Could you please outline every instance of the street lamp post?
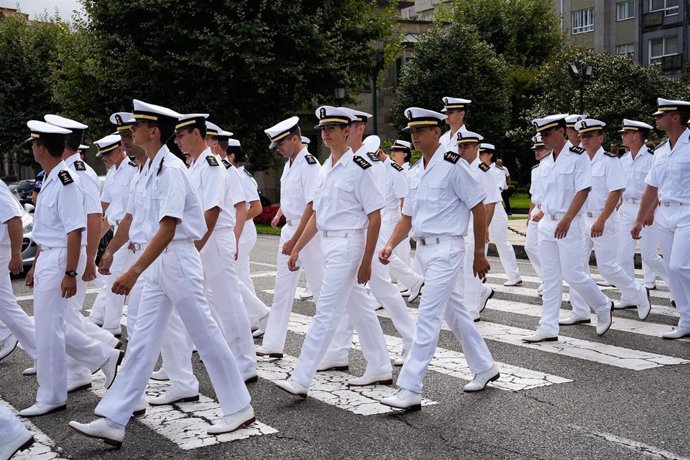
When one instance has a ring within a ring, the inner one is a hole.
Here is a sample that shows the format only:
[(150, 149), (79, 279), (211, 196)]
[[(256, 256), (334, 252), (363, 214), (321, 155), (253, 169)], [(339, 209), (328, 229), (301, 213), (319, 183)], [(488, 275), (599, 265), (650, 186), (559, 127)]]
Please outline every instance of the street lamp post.
[(577, 80), (579, 87), (579, 113), (582, 114), (584, 113), (584, 93), (585, 85), (588, 84), (591, 79), (592, 75), (592, 65), (586, 65), (581, 73), (576, 64), (570, 63), (568, 67), (569, 72), (574, 79)]
[(341, 105), (345, 98), (345, 92), (346, 90), (345, 83), (342, 78), (340, 78), (336, 81), (335, 92), (335, 98), (338, 104)]
[(379, 73), (383, 70), (384, 64), (384, 55), (380, 52), (376, 52), (372, 58), (372, 65), (370, 75), (371, 79), (372, 91), (373, 127), (373, 134), (378, 134), (378, 125), (377, 82)]

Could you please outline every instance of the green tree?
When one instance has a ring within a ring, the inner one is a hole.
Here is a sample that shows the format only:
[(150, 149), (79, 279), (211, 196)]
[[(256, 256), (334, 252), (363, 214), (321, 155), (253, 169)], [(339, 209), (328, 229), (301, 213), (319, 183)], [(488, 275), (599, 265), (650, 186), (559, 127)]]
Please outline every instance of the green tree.
[(663, 76), (657, 67), (639, 65), (627, 56), (621, 55), (600, 54), (582, 48), (571, 48), (558, 54), (542, 68), (537, 79), (537, 95), (531, 98), (531, 106), (523, 112), (520, 125), (508, 134), (515, 144), (527, 146), (534, 130), (531, 124), (533, 118), (555, 113), (579, 113), (579, 82), (569, 75), (568, 64), (575, 63), (581, 70), (587, 65), (592, 65), (592, 76), (590, 82), (585, 87), (583, 97), (585, 113), (592, 117), (606, 122), (606, 146), (611, 142), (619, 142), (620, 138), (618, 131), (621, 127), (623, 118), (627, 118), (647, 122), (654, 126), (652, 114), (656, 109), (656, 97), (686, 100), (690, 99), (690, 87), (681, 81)]
[(416, 47), (416, 54), (403, 67), (397, 88), (393, 108), (393, 113), (396, 126), (401, 128), (405, 126), (404, 109), (410, 106), (417, 106), (433, 110), (441, 110), (443, 96), (464, 97), (473, 101), (466, 119), (468, 127), (481, 133), (488, 142), (499, 144), (504, 140), (504, 133), (508, 126), (510, 105), (509, 100), (509, 76), (508, 67), (504, 59), (496, 54), (491, 46), (480, 40), (476, 27), (455, 23), (446, 29), (436, 27), (422, 37)]
[(0, 158), (7, 156), (11, 159), (17, 159), (20, 165), (31, 165), (33, 161), (30, 150), (22, 141), (28, 137), (26, 122), (30, 119), (42, 119), (43, 114), (57, 110), (58, 106), (52, 101), (51, 66), (56, 61), (58, 44), (69, 32), (67, 25), (56, 18), (49, 19), (45, 17), (40, 21), (29, 21), (21, 16), (9, 16), (0, 21)]
[[(106, 1), (82, 0), (89, 18), (80, 25), (74, 40), (63, 49), (63, 61), (71, 64), (60, 66), (56, 98), (66, 108), (82, 115), (107, 131), (106, 121), (108, 113), (128, 108), (133, 97), (171, 107), (181, 112), (202, 112), (211, 114), (209, 119), (232, 131), (249, 152), (251, 167), (255, 169), (270, 167), (275, 157), (269, 149), (263, 129), (300, 110), (310, 113), (317, 104), (333, 101), (336, 82), (343, 78), (349, 88), (358, 88), (367, 82), (373, 43), (385, 39), (391, 30), (393, 14), (391, 8), (381, 9), (372, 0), (344, 0), (337, 2), (323, 2), (319, 0), (189, 0), (185, 2), (134, 0)], [(313, 123), (312, 116), (307, 116), (304, 123)]]

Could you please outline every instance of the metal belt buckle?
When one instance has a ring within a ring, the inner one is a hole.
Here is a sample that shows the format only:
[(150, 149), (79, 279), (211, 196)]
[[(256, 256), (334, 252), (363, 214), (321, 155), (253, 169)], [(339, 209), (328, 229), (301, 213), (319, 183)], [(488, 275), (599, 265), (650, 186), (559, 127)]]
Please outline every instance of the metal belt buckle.
[(591, 218), (592, 217), (594, 217), (592, 212), (587, 212), (586, 215)]

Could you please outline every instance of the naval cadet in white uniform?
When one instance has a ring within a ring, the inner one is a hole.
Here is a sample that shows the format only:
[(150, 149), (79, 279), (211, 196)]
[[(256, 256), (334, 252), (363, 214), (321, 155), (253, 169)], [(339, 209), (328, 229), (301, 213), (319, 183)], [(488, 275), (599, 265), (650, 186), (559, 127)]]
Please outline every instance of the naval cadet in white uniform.
[(4, 404), (0, 404), (0, 459), (7, 460), (11, 459), (14, 455), (21, 451), (29, 449), (35, 441), (33, 436), (16, 416), (10, 412)]
[[(281, 177), (280, 208), (276, 217), (285, 216), (286, 222), (281, 230), (276, 265), (275, 292), (262, 344), (256, 351), (258, 356), (268, 356), (274, 358), (282, 358), (286, 339), (289, 319), (297, 286), (299, 281), (300, 271), (290, 271), (287, 264), (289, 256), (306, 226), (313, 213), (313, 202), (317, 187), (320, 167), (318, 160), (308, 152), (302, 141), (298, 117), (293, 116), (265, 130), (271, 142), (269, 148), (274, 149), (286, 160)], [(300, 262), (312, 291), (314, 299), (318, 302), (323, 276), (323, 264), (320, 241), (320, 237), (317, 233), (300, 251)]]
[(542, 219), (544, 214), (541, 209), (543, 192), (541, 185), (543, 175), (548, 174), (549, 163), (542, 160), (552, 153), (544, 146), (541, 134), (537, 133), (532, 139), (533, 142), (532, 149), (538, 162), (531, 170), (531, 177), (529, 193), (531, 197), (526, 234), (525, 251), (541, 283), (537, 290), (538, 295), (543, 295), (543, 274), (541, 260), (539, 256), (538, 241), (538, 222)]
[(314, 318), (291, 377), (287, 380), (276, 383), (280, 388), (295, 396), (306, 397), (310, 383), (346, 309), (349, 317), (358, 333), (367, 364), (364, 375), (382, 382), (386, 376), (392, 382), (392, 366), (389, 360), (384, 336), (376, 314), (368, 305), (343, 300), (348, 299), (356, 283), (363, 284), (369, 281), (371, 274), (371, 266), (380, 228), (380, 210), (384, 204), (376, 185), (371, 163), (361, 157), (355, 156), (347, 143), (354, 117), (347, 112), (331, 106), (322, 106), (317, 109), (316, 114), (324, 143), (332, 152), (321, 168), (317, 190), (313, 203), (314, 213), (300, 239), (295, 246), (288, 261), (291, 270), (297, 270), (300, 264), (299, 255), (302, 249), (319, 230), (322, 252), (325, 263), (324, 275)]
[(663, 335), (663, 339), (677, 339), (690, 335), (690, 130), (686, 127), (690, 116), (690, 102), (657, 98), (658, 110), (654, 114), (657, 128), (666, 132), (668, 140), (655, 149), (654, 160), (646, 180), (646, 186), (635, 223), (631, 231), (633, 238), (639, 239), (643, 226), (650, 224), (651, 214), (658, 201), (658, 208), (653, 218), (658, 226), (658, 233), (667, 270), (671, 294), (675, 301), (680, 317), (677, 328)]
[(602, 293), (589, 275), (582, 256), (585, 251), (583, 208), (592, 184), (590, 159), (584, 153), (585, 149), (572, 145), (565, 137), (565, 115), (559, 114), (533, 120), (533, 124), (541, 135), (546, 148), (552, 150), (552, 154), (541, 161), (549, 162), (549, 174), (542, 176), (542, 209), (544, 216), (539, 222), (539, 250), (544, 279), (542, 316), (536, 332), (521, 339), (530, 343), (558, 340), (558, 315), (562, 300), (563, 279), (569, 284), (571, 291), (576, 288), (587, 304), (597, 312), (596, 334), (602, 335), (609, 330), (612, 320), (612, 302)]
[(440, 144), (444, 146), (446, 151), (457, 152), (457, 133), (463, 130), (466, 130), (465, 119), (467, 112), (472, 101), (468, 99), (452, 97), (447, 96), (442, 98), (444, 106), (440, 113), (445, 113), (445, 123), (451, 128), (440, 136)]
[(46, 172), (41, 192), (38, 197), (34, 217), (33, 238), (39, 248), (34, 264), (26, 278), (26, 284), (34, 289), (34, 316), (36, 331), (38, 392), (35, 405), (20, 411), (20, 415), (28, 417), (46, 414), (66, 408), (68, 384), (67, 373), (67, 355), (77, 364), (88, 368), (89, 375), (100, 368), (106, 373), (106, 388), (112, 384), (121, 355), (119, 351), (89, 337), (77, 328), (70, 328), (66, 324), (70, 315), (81, 315), (69, 307), (69, 299), (77, 294), (79, 283), (77, 279), (86, 267), (86, 260), (81, 241), (86, 222), (83, 206), (84, 194), (76, 174), (70, 170), (62, 159), (66, 136), (70, 130), (33, 120), (27, 123), (31, 133), (31, 142), (34, 158)]
[[(639, 121), (624, 119), (621, 131), (620, 129), (622, 144), (629, 150), (619, 159), (626, 175), (626, 185), (622, 199), (622, 204), (618, 210), (620, 218), (618, 233), (618, 247), (617, 260), (622, 269), (630, 276), (634, 278), (634, 261), (636, 242), (630, 234), (639, 210), (640, 201), (646, 185), (645, 180), (654, 161), (653, 151), (648, 148), (645, 144), (647, 136), (652, 129), (651, 125)], [(657, 275), (668, 284), (668, 276), (664, 262), (658, 253), (657, 248), (658, 238), (656, 229), (658, 225), (654, 223), (642, 229), (640, 243), (640, 253), (644, 271), (645, 286), (651, 288), (655, 287), (655, 280)], [(614, 305), (615, 309), (635, 306), (634, 299), (622, 299)], [(650, 286), (646, 286), (649, 279)]]
[(113, 285), (114, 292), (128, 295), (140, 274), (144, 274), (145, 284), (136, 324), (136, 333), (128, 347), (131, 356), (122, 368), (120, 376), (95, 409), (104, 417), (87, 424), (71, 421), (68, 426), (86, 436), (96, 438), (115, 446), (120, 446), (125, 436), (125, 428), (153, 370), (167, 322), (172, 310), (177, 310), (203, 361), (224, 414), (224, 418), (207, 429), (210, 435), (230, 432), (255, 421), (249, 395), (233, 355), (212, 315), (204, 294), (202, 263), (195, 244), (207, 231), (201, 206), (192, 186), (187, 169), (183, 162), (170, 152), (164, 142), (172, 138), (179, 114), (167, 108), (134, 100), (134, 116), (137, 121), (133, 129), (134, 142), (144, 148), (150, 161), (144, 192), (147, 198), (147, 206), (144, 210), (150, 242), (135, 264), (119, 277)]
[[(586, 270), (589, 270), (589, 256), (594, 248), (597, 267), (601, 275), (620, 290), (623, 298), (631, 300), (637, 307), (639, 318), (643, 320), (649, 316), (650, 306), (647, 291), (622, 269), (617, 262), (617, 242), (618, 214), (614, 211), (620, 202), (625, 186), (625, 178), (621, 164), (616, 154), (605, 151), (601, 145), (604, 139), (603, 130), (605, 123), (595, 119), (586, 118), (577, 122), (575, 126), (587, 155), (591, 161), (591, 188), (584, 206), (584, 232), (585, 249), (583, 255)], [(559, 325), (571, 325), (590, 322), (589, 307), (576, 289), (570, 293), (570, 302), (573, 309), (568, 317), (559, 321)]]
[(421, 404), (422, 383), (435, 350), (444, 318), (461, 344), (469, 367), (476, 377), (463, 388), (468, 392), (483, 390), (488, 382), (499, 378), (492, 356), (464, 304), (462, 291), (455, 281), (462, 275), (465, 245), (463, 236), (468, 228), (470, 212), (474, 217), (473, 275), (484, 278), (490, 267), (485, 255), (486, 217), (483, 203), (484, 192), (457, 153), (448, 151), (439, 142), (440, 130), (443, 114), (411, 106), (405, 112), (415, 148), (423, 153), (423, 157), (413, 168), (419, 168), (403, 206), (402, 215), (391, 237), (379, 255), (383, 263), (389, 258), (394, 248), (411, 230), (417, 242), (417, 255), (422, 267), (426, 282), (426, 289), (421, 299), (415, 337), (411, 350), (404, 363), (397, 382), (399, 389), (394, 395), (380, 401), (385, 405), (402, 409), (419, 409)]

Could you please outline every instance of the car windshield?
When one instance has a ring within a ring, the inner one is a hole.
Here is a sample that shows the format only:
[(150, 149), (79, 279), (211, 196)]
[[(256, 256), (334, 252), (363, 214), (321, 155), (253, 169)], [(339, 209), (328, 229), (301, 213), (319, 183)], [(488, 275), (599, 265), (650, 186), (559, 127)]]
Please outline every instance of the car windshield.
[(31, 189), (34, 185), (34, 181), (28, 180), (23, 180), (21, 181), (20, 181), (17, 187), (17, 190), (20, 191)]

